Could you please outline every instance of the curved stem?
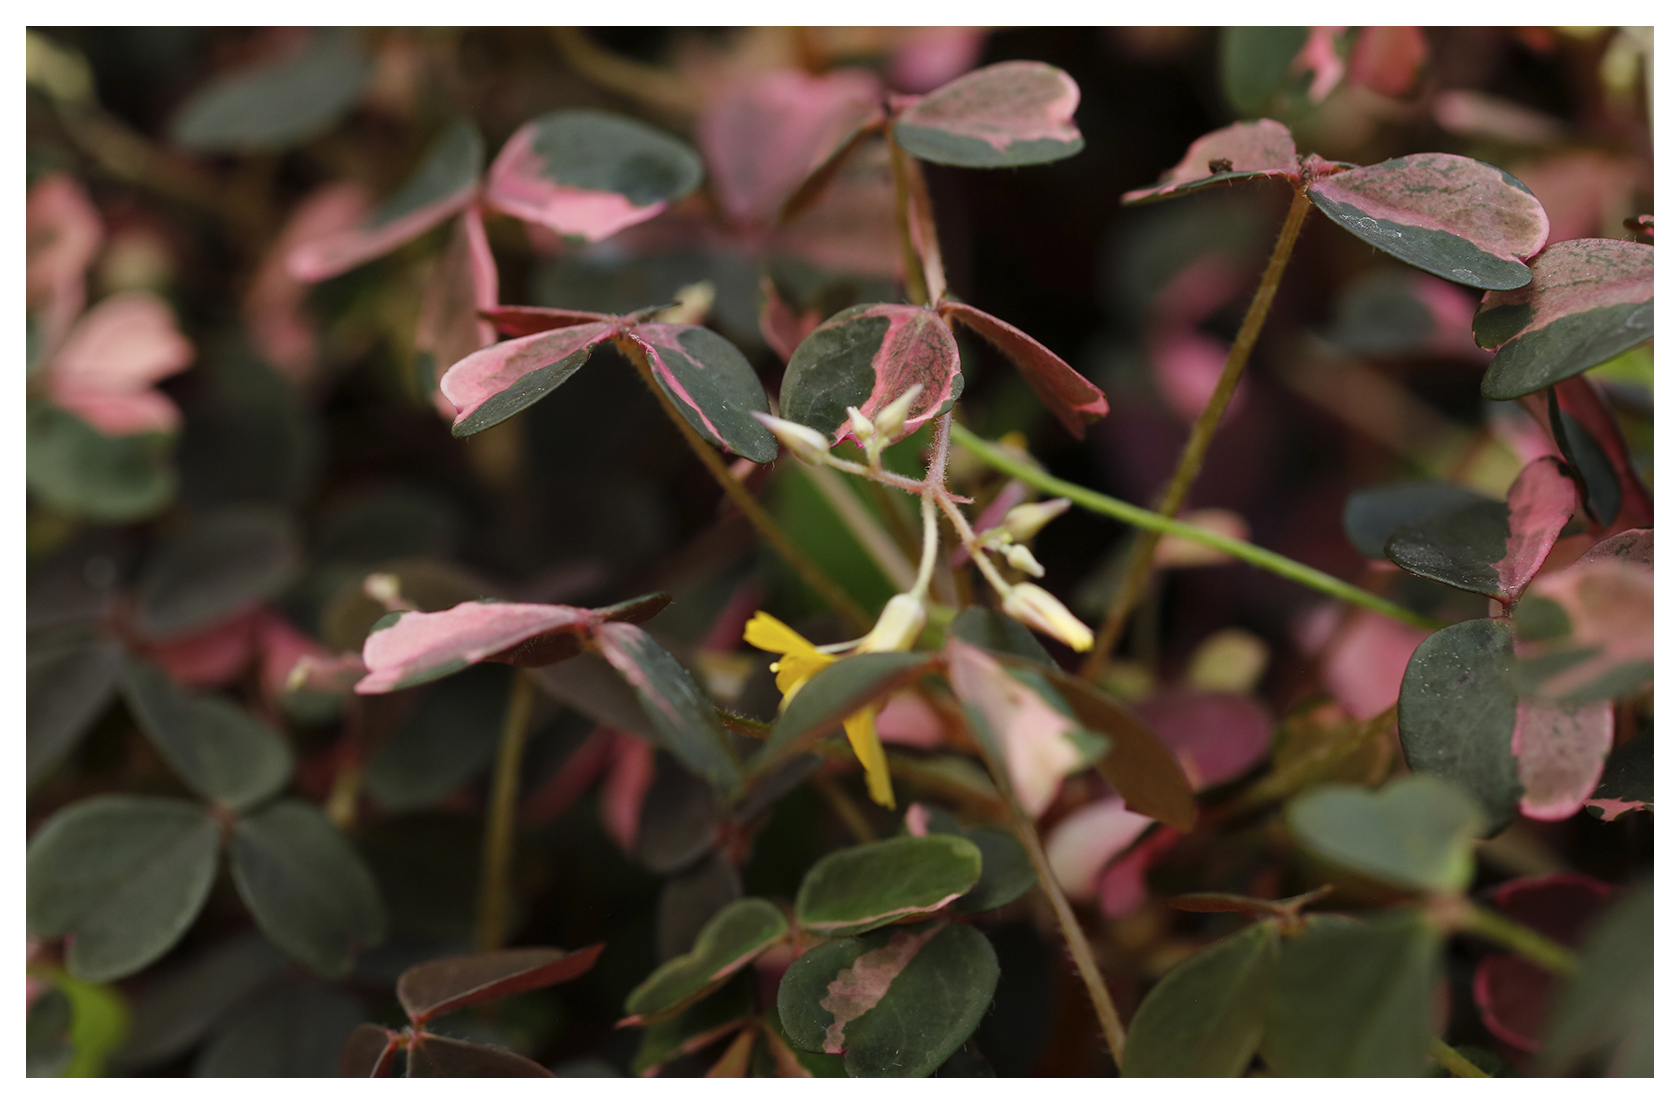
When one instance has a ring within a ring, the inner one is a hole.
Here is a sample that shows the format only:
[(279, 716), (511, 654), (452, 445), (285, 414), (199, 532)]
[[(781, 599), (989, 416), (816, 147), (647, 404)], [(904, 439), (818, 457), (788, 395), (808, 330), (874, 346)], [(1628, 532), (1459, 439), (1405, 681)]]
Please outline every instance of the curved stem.
[(480, 899), (474, 943), (482, 952), (499, 949), (505, 936), (509, 872), (512, 863), (521, 759), (528, 729), (533, 695), (533, 681), (522, 669), (516, 669), (506, 712), (493, 776), (483, 848)]
[(621, 336), (614, 343), (634, 365), (664, 411), (719, 485), (777, 554), (844, 620), (856, 631), (866, 631), (874, 622), (853, 599), (819, 567), (797, 549), (756, 499), (730, 472), (713, 447), (691, 426), (659, 384), (645, 356), (635, 343)]
[(1467, 1078), (1486, 1078), (1492, 1076), (1479, 1068), (1462, 1054), (1439, 1038), (1432, 1038), (1429, 1052), (1431, 1057), (1456, 1077)]
[(1457, 918), (1457, 928), (1462, 932), (1479, 936), (1501, 945), (1558, 976), (1572, 976), (1579, 967), (1578, 955), (1572, 950), (1490, 908), (1465, 900)]
[(1068, 498), (1083, 508), (1153, 533), (1179, 535), (1325, 594), (1413, 626), (1433, 630), (1444, 627), (1444, 623), (1412, 611), (1326, 573), (1257, 546), (1139, 507), (1041, 472), (960, 426), (953, 426), (953, 440), (991, 466), (1052, 495)]
[[(1265, 322), (1311, 203), (1303, 186), (1297, 189), (1270, 259), (1228, 355), (1220, 379), (1193, 426), (1170, 481), (1157, 502), (1157, 512), (1171, 517), (1179, 512), (1201, 468), (1205, 455)], [(1120, 585), (1110, 603), (1092, 649), (1084, 661), (1081, 673), (1089, 679), (1102, 671), (1118, 640), (1125, 622), (1149, 578), (1159, 537), (1158, 532), (1146, 531), (1134, 537), (1128, 552), (1125, 571)]]

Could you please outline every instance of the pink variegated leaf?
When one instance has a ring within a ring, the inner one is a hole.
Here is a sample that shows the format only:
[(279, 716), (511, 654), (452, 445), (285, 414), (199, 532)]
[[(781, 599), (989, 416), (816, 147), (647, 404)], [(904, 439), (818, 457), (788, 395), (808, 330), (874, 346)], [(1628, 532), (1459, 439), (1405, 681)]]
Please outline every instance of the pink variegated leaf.
[(895, 139), (906, 151), (923, 160), (964, 167), (993, 168), (1029, 165), (1059, 160), (1081, 152), (1085, 143), (1072, 119), (1080, 97), (1078, 86), (1063, 70), (1038, 61), (1012, 61), (992, 65), (963, 75), (917, 100), (899, 114), (892, 130)]
[(26, 300), (29, 313), (41, 318), (43, 344), (48, 350), (56, 346), (86, 302), (85, 275), (104, 240), (103, 221), (79, 182), (67, 174), (53, 173), (38, 180), (29, 190), (26, 209)]
[(1511, 486), (1505, 503), (1473, 502), (1395, 529), (1385, 547), (1390, 559), (1412, 573), (1509, 603), (1517, 599), (1537, 572), (1578, 506), (1578, 489), (1560, 460), (1544, 455), (1525, 466)]
[(699, 158), (686, 144), (644, 123), (599, 111), (579, 109), (551, 112), (524, 125), (510, 137), (491, 166), (486, 185), (485, 201), (503, 212), (544, 227), (564, 237), (596, 242), (655, 216), (699, 186), (703, 173)]
[(1115, 796), (1101, 799), (1074, 812), (1059, 822), (1051, 831), (1045, 845), (1046, 856), (1058, 882), (1071, 899), (1083, 901), (1093, 900), (1097, 897), (1099, 875), (1113, 857), (1130, 845), (1155, 821), (1128, 809), (1123, 798)]
[(702, 326), (656, 323), (642, 323), (630, 331), (629, 337), (646, 357), (658, 383), (692, 427), (712, 443), (757, 463), (768, 463), (776, 458), (779, 449), (775, 437), (753, 416), (753, 412), (768, 413), (768, 401), (761, 382), (745, 357), (726, 339)]
[(1083, 437), (1085, 424), (1106, 417), (1109, 407), (1105, 394), (1039, 342), (1014, 326), (966, 304), (946, 300), (938, 307), (945, 319), (959, 322), (977, 333), (1001, 352), (1015, 365), (1038, 396), (1076, 439)]
[(1482, 394), (1491, 399), (1512, 399), (1544, 389), (1604, 362), (1654, 336), (1654, 247), (1611, 239), (1588, 238), (1559, 242), (1548, 247), (1532, 261), (1534, 281), (1515, 290), (1489, 292), (1476, 316), (1473, 330), (1479, 346), (1499, 349), (1482, 381)]
[[(1642, 528), (1651, 526), (1654, 514), (1651, 496), (1632, 460), (1617, 418), (1607, 404), (1598, 387), (1589, 377), (1577, 376), (1558, 383), (1555, 388), (1559, 410), (1573, 421), (1577, 429), (1585, 431), (1614, 474), (1620, 490), (1620, 503), (1612, 519), (1600, 519), (1606, 529), (1615, 530), (1627, 526)], [(1577, 451), (1574, 442), (1570, 442), (1572, 452)]]
[(618, 323), (589, 322), (502, 342), (474, 352), (452, 365), (439, 382), (440, 392), (458, 411), (452, 430), (453, 436), (464, 437), (494, 426), (544, 398), (582, 367), (597, 344), (614, 336)]
[(1575, 706), (1524, 698), (1519, 701), (1511, 743), (1524, 793), (1519, 806), (1524, 815), (1540, 820), (1561, 820), (1575, 814), (1596, 789), (1614, 736), (1614, 711), (1609, 699)]
[[(1488, 1029), (1503, 1042), (1528, 1053), (1538, 1052), (1556, 990), (1557, 976), (1515, 954), (1486, 954), (1478, 964), (1473, 981), (1474, 1000)], [(1611, 886), (1583, 874), (1568, 872), (1512, 880), (1501, 885), (1494, 894), (1494, 904), (1502, 913), (1566, 946), (1578, 947), (1591, 924), (1601, 914), (1613, 891)]]
[(1396, 703), (1408, 663), (1428, 632), (1367, 611), (1358, 611), (1321, 661), (1321, 672), (1324, 685), (1349, 715), (1359, 720), (1370, 720)]
[(480, 313), (502, 337), (513, 338), (525, 337), (549, 331), (593, 323), (614, 323), (618, 321), (617, 316), (598, 312), (529, 306), (504, 306), (492, 305)]
[(1654, 661), (1654, 576), (1649, 562), (1637, 561), (1641, 544), (1649, 555), (1649, 530), (1644, 540), (1618, 535), (1598, 546), (1570, 568), (1538, 579), (1517, 613), (1516, 626), (1520, 638), (1518, 684), (1525, 694), (1572, 703), (1624, 696), (1651, 681)]
[(1194, 789), (1201, 790), (1238, 778), (1266, 756), (1271, 743), (1272, 717), (1256, 699), (1243, 695), (1199, 691), (1171, 690), (1136, 705), (1136, 712), (1155, 730), (1163, 742), (1176, 753)]
[(1361, 29), (1349, 59), (1348, 76), (1350, 83), (1360, 85), (1387, 97), (1401, 97), (1408, 93), (1416, 83), (1420, 70), (1429, 57), (1429, 45), (1420, 27), (1412, 26), (1368, 26)]
[(765, 226), (775, 221), (784, 204), (801, 184), (850, 140), (853, 134), (878, 114), (883, 89), (875, 75), (860, 69), (838, 69), (816, 77), (793, 68), (752, 74), (735, 81), (714, 96), (697, 124), (696, 137), (709, 170), (713, 190), (728, 219), (742, 226)]
[(1341, 81), (1346, 68), (1336, 44), (1337, 38), (1346, 27), (1314, 26), (1310, 30), (1306, 41), (1290, 65), (1291, 72), (1312, 73), (1312, 78), (1306, 94), (1312, 103), (1321, 103)]
[(1122, 203), (1134, 204), (1188, 193), (1213, 184), (1262, 176), (1279, 176), (1294, 179), (1301, 169), (1293, 137), (1285, 125), (1269, 119), (1261, 119), (1253, 122), (1239, 122), (1209, 133), (1192, 143), (1183, 159), (1152, 185), (1126, 192), (1122, 197)]
[(308, 288), (288, 270), (288, 256), (299, 244), (350, 230), (364, 220), (372, 199), (360, 184), (344, 182), (326, 185), (307, 195), (291, 213), (275, 242), (265, 257), (241, 306), (247, 329), (266, 360), (295, 383), (304, 383), (314, 372), (318, 345), (315, 322), (304, 309)]
[(166, 302), (151, 292), (131, 291), (107, 297), (90, 310), (71, 331), (47, 370), (47, 393), (56, 404), (75, 413), (108, 437), (155, 431), (173, 431), (181, 421), (175, 404), (151, 385), (186, 368), (194, 358), (193, 346), (176, 327), (174, 313)]
[(461, 120), (451, 125), (434, 143), (423, 162), (402, 188), (356, 227), (302, 242), (289, 253), (286, 266), (295, 279), (309, 284), (338, 275), (390, 251), (433, 228), (470, 204), (476, 196), (484, 152), (482, 139), (473, 124)]
[(496, 341), (495, 327), (481, 316), (496, 305), (498, 297), (498, 274), (484, 231), (481, 213), (476, 207), (469, 207), (456, 222), (448, 247), (435, 266), (423, 294), (415, 348), (418, 377), (425, 384), (433, 387), (450, 366)]
[(892, 52), (888, 75), (893, 88), (912, 93), (928, 92), (954, 79), (972, 68), (981, 59), (988, 33), (986, 28), (953, 26), (907, 28)]
[(1098, 879), (1098, 903), (1105, 918), (1114, 919), (1132, 915), (1146, 903), (1150, 894), (1146, 878), (1149, 869), (1159, 857), (1181, 838), (1182, 832), (1164, 825), (1150, 834), (1118, 860), (1105, 869)]
[(909, 435), (960, 395), (962, 379), (957, 344), (949, 326), (936, 312), (917, 307), (891, 304), (860, 304), (834, 315), (810, 334), (794, 352), (783, 378), (781, 397), (782, 416), (830, 435), (836, 443), (852, 434), (846, 407), (855, 406), (870, 418), (918, 384), (921, 388), (895, 441)]
[(436, 613), (409, 612), (396, 615), (394, 621), (371, 632), (363, 646), (363, 661), (371, 672), (354, 687), (359, 694), (387, 693), (437, 679), (504, 651), (524, 641), (555, 630), (585, 632), (595, 620), (591, 610), (568, 606), (501, 602), (469, 601)]
[(1539, 252), (1548, 237), (1548, 220), (1538, 200), (1514, 177), (1491, 165), (1454, 154), (1425, 152), (1331, 175), (1308, 186), (1307, 195), (1331, 220), (1372, 245), (1416, 267), (1448, 280), (1484, 289), (1521, 288), (1534, 277), (1522, 260)]

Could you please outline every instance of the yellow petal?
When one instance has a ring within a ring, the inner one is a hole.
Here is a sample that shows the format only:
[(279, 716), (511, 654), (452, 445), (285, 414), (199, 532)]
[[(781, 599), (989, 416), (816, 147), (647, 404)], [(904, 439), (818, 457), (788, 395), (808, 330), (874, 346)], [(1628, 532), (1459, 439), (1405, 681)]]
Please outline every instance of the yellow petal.
[(835, 662), (833, 657), (812, 651), (809, 655), (789, 654), (771, 666), (776, 673), (776, 686), (784, 696), (783, 707), (813, 675)]
[(819, 655), (814, 645), (779, 620), (759, 610), (744, 628), (743, 637), (746, 643), (762, 650), (794, 656)]
[(864, 769), (867, 787), (871, 798), (878, 804), (891, 809), (896, 807), (883, 747), (878, 737), (875, 726), (876, 708), (869, 707), (849, 717), (843, 722), (849, 743)]

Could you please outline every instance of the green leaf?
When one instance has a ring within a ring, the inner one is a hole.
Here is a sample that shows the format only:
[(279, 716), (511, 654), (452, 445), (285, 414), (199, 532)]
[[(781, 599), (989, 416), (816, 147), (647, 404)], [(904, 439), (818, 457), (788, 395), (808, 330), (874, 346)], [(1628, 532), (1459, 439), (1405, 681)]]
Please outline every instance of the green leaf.
[(1573, 239), (1550, 245), (1532, 261), (1533, 282), (1517, 290), (1489, 292), (1478, 311), (1473, 326), (1478, 345), (1499, 349), (1482, 380), (1483, 396), (1504, 401), (1536, 392), (1596, 366), (1649, 339), (1654, 335), (1654, 247), (1611, 239)]
[(230, 841), (231, 870), (237, 890), (265, 935), (286, 953), (325, 977), (340, 977), (349, 971), (357, 950), (377, 945), (384, 939), (386, 919), (377, 888), (366, 865), (343, 834), (312, 805), (286, 799), (238, 822)]
[(935, 311), (903, 304), (863, 303), (838, 312), (810, 333), (796, 348), (784, 374), (780, 395), (782, 416), (830, 436), (836, 443), (852, 433), (846, 407), (855, 406), (869, 418), (919, 384), (921, 388), (895, 441), (910, 435), (961, 394), (962, 382), (959, 350), (949, 324)]
[(1239, 116), (1251, 117), (1263, 114), (1272, 97), (1281, 89), (1288, 77), (1292, 61), (1306, 42), (1308, 31), (1307, 27), (1224, 27), (1220, 35), (1220, 78), (1225, 98)]
[(1601, 782), (1586, 804), (1603, 820), (1613, 820), (1630, 809), (1651, 809), (1654, 802), (1654, 747), (1653, 730), (1648, 720), (1633, 738), (1613, 750), (1605, 764)]
[(724, 907), (703, 926), (691, 950), (662, 964), (627, 996), (624, 1009), (633, 1023), (643, 1023), (656, 1018), (662, 1019), (711, 993), (768, 948), (784, 939), (789, 928), (781, 910), (766, 900), (757, 897), (740, 899)]
[(814, 865), (802, 881), (795, 903), (796, 918), (804, 929), (829, 935), (852, 935), (944, 907), (975, 887), (982, 873), (982, 853), (972, 842), (958, 836), (930, 835), (896, 837), (830, 853)]
[(707, 779), (716, 789), (727, 790), (739, 781), (740, 771), (714, 706), (680, 663), (643, 630), (630, 624), (612, 622), (600, 626), (595, 634), (601, 653), (635, 691), (642, 706), (658, 732), (660, 743), (691, 771)]
[(1514, 656), (1511, 625), (1503, 620), (1476, 619), (1449, 626), (1427, 637), (1415, 650), (1403, 676), (1397, 703), (1400, 743), (1413, 773), (1449, 779), (1471, 793), (1483, 807), (1487, 825), (1493, 829), (1511, 821), (1523, 791), (1511, 742), (1517, 718), (1517, 696), (1509, 681)]
[(341, 988), (313, 979), (301, 978), (288, 981), (265, 992), (239, 1008), (213, 1031), (193, 1064), (194, 1077), (330, 1077), (336, 1075), (339, 1056), (347, 1038), (365, 1015), (361, 1002)]
[(124, 667), (124, 650), (120, 644), (101, 635), (49, 645), (39, 645), (33, 636), (29, 641), (26, 662), (26, 730), (27, 784), (33, 786), (53, 770), (76, 746), (109, 705)]
[(685, 1009), (673, 1018), (654, 1023), (645, 1029), (640, 1046), (629, 1067), (636, 1076), (652, 1076), (666, 1063), (685, 1055), (694, 1053), (744, 1026), (751, 1019), (755, 1002), (756, 979), (751, 973), (738, 973), (720, 989)]
[(1072, 119), (1079, 102), (1079, 86), (1062, 70), (1039, 61), (1008, 61), (971, 71), (921, 97), (900, 113), (893, 127), (894, 138), (906, 151), (923, 160), (964, 167), (983, 168), (1017, 167), (1060, 160), (1081, 152), (1085, 143)]
[(1438, 481), (1416, 481), (1366, 489), (1349, 494), (1343, 513), (1343, 528), (1350, 542), (1367, 558), (1378, 560), (1386, 558), (1385, 548), (1389, 539), (1399, 528), (1417, 526), (1438, 515), (1476, 503), (1502, 505), (1471, 488)]
[(132, 1009), (133, 1030), (111, 1061), (116, 1073), (131, 1073), (173, 1059), (185, 1053), (250, 993), (289, 966), (286, 957), (258, 933), (250, 929), (215, 944), (183, 962), (163, 966), (148, 976), (134, 997)]
[(1413, 775), (1393, 779), (1375, 794), (1355, 786), (1333, 783), (1316, 787), (1291, 801), (1285, 814), (1289, 828), (1301, 845), (1328, 861), (1394, 885), (1427, 892), (1453, 893), (1467, 888), (1475, 870), (1470, 844), (1484, 825), (1483, 813), (1473, 798), (1460, 787), (1430, 775)]
[(1027, 853), (1013, 835), (996, 829), (988, 828), (960, 829), (954, 826), (950, 829), (936, 829), (942, 832), (958, 835), (974, 844), (982, 855), (982, 869), (980, 878), (973, 888), (951, 903), (951, 911), (957, 915), (975, 915), (1003, 907), (1024, 895), (1037, 885), (1037, 874)]
[(758, 758), (764, 764), (796, 754), (857, 711), (916, 681), (932, 667), (932, 657), (924, 653), (907, 652), (903, 653), (867, 653), (846, 657), (816, 673), (797, 693), (782, 714)]
[(980, 606), (969, 606), (961, 611), (952, 621), (948, 629), (950, 635), (999, 656), (1013, 656), (1047, 668), (1056, 666), (1053, 660), (1030, 630), (1017, 621), (994, 609)]
[(1549, 1077), (1569, 1073), (1590, 1057), (1607, 1059), (1607, 1074), (1622, 1077), (1654, 1077), (1654, 896), (1650, 881), (1627, 890), (1587, 935), (1577, 973), (1567, 982), (1551, 1016), (1548, 1031), (1539, 1059), (1539, 1072)]
[(352, 31), (336, 29), (320, 32), (306, 48), (294, 56), (257, 64), (215, 79), (195, 91), (170, 125), (171, 137), (180, 144), (200, 151), (243, 153), (277, 151), (289, 148), (327, 130), (353, 106), (374, 70)]
[(778, 447), (775, 436), (751, 415), (753, 411), (768, 413), (768, 403), (763, 387), (750, 363), (727, 339), (701, 326), (645, 323), (635, 327), (629, 335), (647, 357), (657, 382), (692, 427), (710, 442), (757, 463), (769, 463), (777, 457)]
[(1266, 1007), (1279, 956), (1279, 927), (1273, 922), (1260, 922), (1239, 931), (1176, 966), (1149, 991), (1130, 1025), (1121, 1075), (1131, 1077), (1236, 1077), (1245, 1072), (1265, 1029)]
[(281, 593), (299, 573), (302, 555), (296, 528), (287, 512), (263, 506), (233, 506), (203, 517), (184, 530), (159, 542), (147, 561), (135, 588), (135, 626), (143, 636), (155, 639), (176, 638), (206, 629)]
[(392, 731), (369, 764), (364, 782), (369, 794), (390, 812), (405, 812), (431, 805), (477, 777), (491, 763), (498, 742), (513, 672), (503, 668), (478, 665), (443, 680), (422, 694), (411, 713)]
[(985, 936), (970, 926), (957, 924), (916, 929), (898, 928), (822, 944), (794, 961), (783, 978), (776, 1002), (787, 1037), (803, 1050), (844, 1055), (845, 1071), (853, 1077), (920, 1077), (929, 1075), (969, 1038), (989, 1006), (998, 980), (997, 958)]
[(163, 672), (147, 663), (133, 663), (123, 679), (124, 696), (143, 732), (168, 763), (197, 794), (237, 810), (248, 809), (276, 793), (290, 778), (294, 761), (289, 747), (277, 733), (231, 700), (217, 696), (186, 695)]
[(1339, 916), (1309, 915), (1305, 933), (1285, 940), (1266, 1014), (1267, 1026), (1259, 1051), (1273, 1075), (1283, 1077), (1386, 1077), (1422, 1075), (1426, 1065), (1441, 937), (1420, 914), (1408, 910), (1387, 914), (1367, 922)]
[(55, 978), (56, 992), (61, 992), (70, 1004), (69, 1042), (74, 1055), (59, 1077), (104, 1077), (108, 1058), (122, 1043), (128, 1033), (131, 1019), (127, 1003), (115, 987), (85, 981), (60, 973)]
[(42, 401), (31, 405), (26, 420), (26, 475), (29, 491), (44, 503), (71, 516), (93, 522), (119, 524), (145, 519), (161, 512), (176, 497), (177, 479), (171, 455), (173, 440), (168, 434), (145, 433), (116, 437), (105, 436), (77, 416)]
[(71, 936), (65, 960), (71, 974), (88, 981), (107, 981), (133, 974), (165, 953), (190, 926), (207, 898), (215, 872), (219, 833), (216, 823), (197, 805), (176, 799), (102, 795), (60, 809), (31, 839), (27, 853), (26, 910), (29, 933), (39, 937)]

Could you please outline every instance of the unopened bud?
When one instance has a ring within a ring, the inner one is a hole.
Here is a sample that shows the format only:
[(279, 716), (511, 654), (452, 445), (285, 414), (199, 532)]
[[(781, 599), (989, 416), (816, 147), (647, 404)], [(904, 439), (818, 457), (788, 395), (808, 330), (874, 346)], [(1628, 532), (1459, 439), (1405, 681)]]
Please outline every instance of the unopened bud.
[(923, 390), (923, 385), (918, 383), (913, 385), (877, 413), (874, 423), (876, 433), (889, 441), (898, 437), (903, 429), (911, 407)]
[(852, 432), (859, 442), (866, 444), (873, 439), (876, 433), (876, 429), (872, 421), (855, 406), (848, 406), (847, 411)]
[(1088, 651), (1093, 645), (1094, 639), (1091, 630), (1075, 617), (1059, 600), (1037, 585), (1030, 583), (1019, 583), (1012, 586), (1003, 599), (1003, 613), (1038, 631), (1061, 641), (1077, 651)]
[(755, 410), (752, 415), (771, 432), (784, 447), (800, 460), (817, 465), (823, 464), (827, 457), (830, 441), (817, 431), (799, 423), (775, 417)]
[(1006, 562), (1013, 568), (1036, 578), (1042, 577), (1045, 573), (1044, 569), (1026, 546), (1018, 544), (1010, 544), (1005, 553)]
[(857, 653), (902, 652), (909, 649), (919, 636), (926, 622), (926, 609), (921, 599), (909, 593), (900, 593), (889, 600), (876, 624), (856, 650)]
[(363, 589), (366, 596), (379, 603), (389, 612), (414, 610), (414, 606), (403, 598), (400, 588), (400, 580), (396, 575), (387, 573), (373, 573), (365, 577)]
[(1067, 510), (1072, 503), (1068, 498), (1050, 500), (1023, 504), (1012, 509), (1004, 516), (1003, 527), (1015, 541), (1029, 541), (1052, 520)]

